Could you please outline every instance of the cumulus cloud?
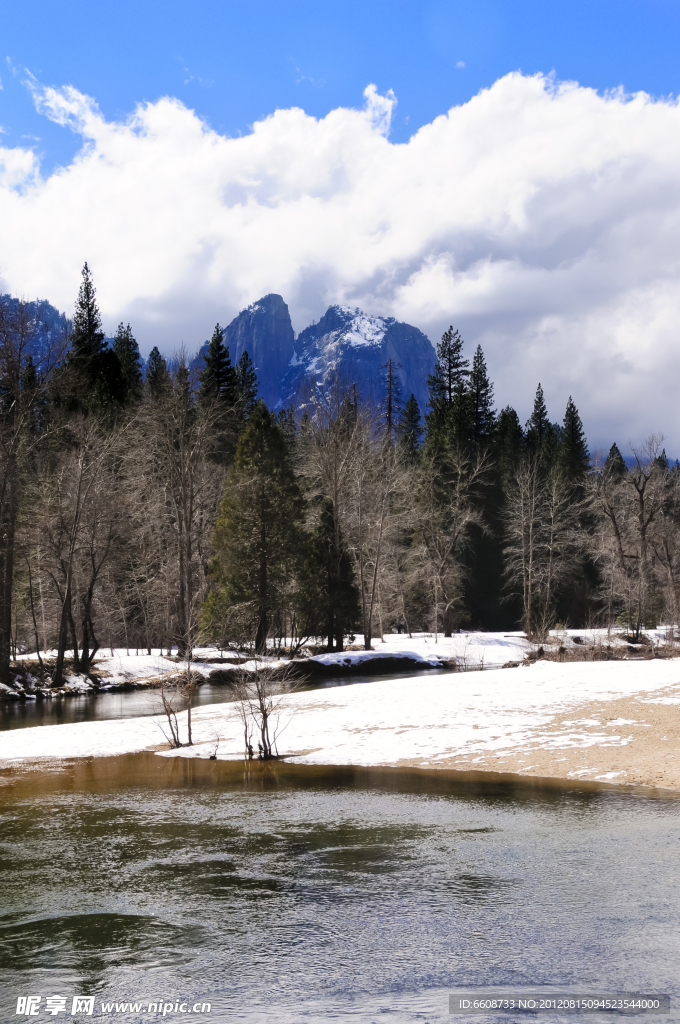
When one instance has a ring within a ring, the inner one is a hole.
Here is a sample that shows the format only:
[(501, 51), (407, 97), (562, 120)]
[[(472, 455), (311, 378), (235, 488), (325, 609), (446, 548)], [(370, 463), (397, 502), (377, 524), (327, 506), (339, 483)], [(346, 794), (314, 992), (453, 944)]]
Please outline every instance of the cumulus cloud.
[(145, 352), (155, 343), (169, 352), (181, 342), (194, 349), (221, 322), (268, 291), (280, 292), (289, 304), (298, 331), (335, 301), (360, 306), (370, 313), (396, 316), (421, 328), (435, 341), (450, 322), (461, 329), (469, 350), (482, 343), (501, 405), (510, 402), (526, 417), (538, 381), (542, 381), (552, 417), (560, 419), (569, 393), (574, 395), (593, 444), (626, 443), (654, 430), (667, 434), (669, 452), (680, 454), (680, 409), (676, 398), (680, 369), (680, 174), (680, 109), (675, 101), (609, 94), (516, 72), (423, 127), (404, 145), (388, 141), (396, 98), (367, 87), (363, 109), (337, 109), (317, 120), (298, 108), (275, 111), (242, 138), (221, 137), (175, 98), (142, 105), (124, 122), (107, 122), (92, 99), (72, 88), (50, 89), (29, 80), (36, 104), (45, 116), (82, 136), (83, 147), (71, 163), (44, 178), (32, 149), (0, 148), (0, 272), (6, 289), (71, 309), (84, 259), (93, 269), (107, 328), (129, 319)]

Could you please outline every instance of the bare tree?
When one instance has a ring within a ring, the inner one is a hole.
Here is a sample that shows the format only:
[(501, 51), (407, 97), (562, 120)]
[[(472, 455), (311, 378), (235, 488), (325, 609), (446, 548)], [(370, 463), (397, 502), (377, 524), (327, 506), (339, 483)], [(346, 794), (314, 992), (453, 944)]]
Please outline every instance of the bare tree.
[[(606, 466), (601, 468), (594, 481), (594, 499), (600, 522), (598, 555), (607, 581), (611, 601), (619, 602), (631, 633), (638, 638), (651, 612), (650, 601), (653, 592), (658, 585), (656, 560), (665, 566), (666, 582), (673, 575), (675, 564), (674, 490), (667, 466), (661, 457), (663, 436), (651, 435), (641, 446), (631, 447), (634, 460), (632, 468), (615, 471)], [(672, 587), (672, 602), (676, 592)]]
[(461, 591), (464, 572), (462, 556), (468, 542), (471, 528), (477, 525), (482, 531), (485, 527), (476, 497), (485, 482), (488, 469), (488, 455), (483, 451), (472, 453), (458, 446), (447, 457), (445, 473), (432, 459), (425, 458), (419, 471), (416, 504), (416, 523), (420, 541), (417, 578), (431, 589), (434, 596), (435, 631), (440, 608), (445, 636), (451, 636), (457, 620), (457, 611), (461, 606)]
[(279, 756), (277, 740), (293, 713), (288, 701), (288, 696), (295, 687), (292, 678), (258, 661), (248, 667), (238, 670), (233, 688), (244, 730), (244, 747), (246, 756), (252, 758), (254, 753), (251, 740), (255, 738), (260, 759), (269, 760)]

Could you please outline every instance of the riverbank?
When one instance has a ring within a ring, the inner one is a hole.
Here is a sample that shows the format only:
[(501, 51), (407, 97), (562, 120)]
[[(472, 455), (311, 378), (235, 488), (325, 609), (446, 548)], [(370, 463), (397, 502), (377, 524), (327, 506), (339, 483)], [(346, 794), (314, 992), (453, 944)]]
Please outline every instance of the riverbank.
[[(653, 660), (641, 662), (527, 663), (514, 669), (422, 675), (291, 694), (284, 697), (274, 722), (280, 756), (300, 764), (469, 770), (680, 789), (680, 660)], [(193, 711), (194, 746), (170, 750), (161, 730), (165, 723), (162, 716), (30, 728), (6, 732), (0, 736), (0, 763), (11, 764), (49, 761), (72, 757), (95, 757), (149, 750), (166, 757), (193, 757), (235, 760), (243, 758), (243, 727), (237, 703), (201, 706)], [(186, 712), (177, 716), (182, 738), (186, 739)]]
[(553, 630), (545, 640), (533, 643), (522, 633), (460, 632), (449, 638), (433, 633), (389, 634), (374, 640), (372, 651), (366, 651), (357, 642), (342, 652), (320, 653), (318, 647), (304, 646), (292, 657), (274, 654), (255, 660), (241, 651), (221, 651), (213, 647), (197, 648), (190, 664), (174, 651), (143, 653), (120, 649), (99, 651), (89, 674), (75, 673), (68, 661), (63, 686), (53, 687), (51, 680), (55, 652), (44, 652), (42, 665), (34, 655), (21, 655), (11, 668), (11, 685), (0, 684), (0, 702), (48, 700), (91, 694), (152, 689), (181, 680), (190, 669), (199, 684), (229, 685), (244, 672), (265, 666), (285, 678), (313, 682), (335, 677), (400, 674), (430, 670), (465, 671), (513, 667), (536, 660), (571, 661), (645, 660), (677, 657), (680, 651), (672, 631), (662, 628), (648, 631), (636, 642), (632, 642), (619, 630)]

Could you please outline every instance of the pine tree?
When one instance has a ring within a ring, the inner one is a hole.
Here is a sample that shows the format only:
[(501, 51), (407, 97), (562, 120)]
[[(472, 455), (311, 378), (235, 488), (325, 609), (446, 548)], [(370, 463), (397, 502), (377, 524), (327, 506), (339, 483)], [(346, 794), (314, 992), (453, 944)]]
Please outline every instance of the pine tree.
[(124, 401), (130, 405), (141, 400), (143, 387), (141, 359), (138, 344), (132, 333), (130, 325), (125, 326), (120, 322), (113, 343), (113, 350), (118, 358), (121, 368), (121, 372), (125, 390), (125, 396)]
[(353, 629), (360, 616), (360, 599), (359, 590), (355, 582), (352, 561), (340, 530), (339, 537), (339, 551), (336, 546), (336, 532), (332, 501), (324, 497), (318, 523), (309, 541), (307, 553), (300, 571), (299, 598), (303, 633), (315, 636), (327, 635), (329, 649), (343, 650), (343, 637)]
[(158, 348), (154, 346), (149, 355), (146, 371), (146, 383), (149, 393), (152, 398), (159, 398), (167, 389), (170, 383), (170, 376), (165, 359), (162, 357)]
[(21, 403), (26, 411), (26, 427), (28, 435), (33, 439), (47, 428), (48, 418), (48, 405), (46, 392), (41, 386), (41, 380), (37, 372), (30, 353), (26, 360), (20, 380)]
[(627, 471), (625, 461), (616, 443), (613, 443), (604, 464), (604, 473), (611, 479), (617, 479), (623, 477)]
[(559, 443), (558, 466), (563, 477), (568, 484), (582, 492), (590, 465), (590, 457), (581, 419), (570, 395), (567, 405)]
[(384, 410), (385, 414), (385, 428), (388, 442), (391, 443), (396, 426), (401, 405), (401, 389), (395, 370), (401, 366), (391, 358), (381, 367), (385, 372), (382, 379), (385, 390)]
[(229, 351), (223, 340), (223, 330), (218, 323), (215, 327), (207, 352), (204, 357), (205, 365), (200, 375), (201, 388), (199, 394), (200, 400), (204, 402), (209, 398), (218, 397), (233, 406), (237, 400), (237, 372), (231, 363)]
[(496, 460), (502, 487), (506, 490), (518, 465), (525, 446), (525, 437), (516, 411), (512, 407), (508, 406), (499, 414), (495, 439)]
[(451, 326), (443, 335), (440, 343), (437, 347), (437, 360), (434, 374), (428, 377), (428, 385), (430, 396), (430, 405), (433, 410), (440, 403), (452, 404), (456, 390), (469, 374), (469, 360), (462, 358), (462, 351), (463, 341), (458, 331)]
[(256, 610), (257, 623), (255, 646), (258, 654), (264, 654), (272, 612), (281, 602), (290, 588), (304, 543), (303, 517), (304, 503), (290, 460), (284, 436), (263, 402), (259, 402), (252, 413), (238, 443), (233, 467), (229, 473), (219, 512), (214, 539), (216, 554), (212, 564), (212, 574), (216, 584), (204, 607), (204, 622), (217, 636), (226, 610), (236, 604), (251, 603)]
[(470, 409), (472, 420), (472, 433), (474, 442), (478, 443), (488, 440), (494, 433), (496, 416), (493, 407), (493, 386), (489, 379), (482, 349), (478, 344), (473, 360), (469, 383), (470, 403)]
[(107, 347), (100, 313), (96, 300), (96, 292), (88, 266), (85, 262), (72, 325), (71, 345), (62, 379), (57, 390), (63, 394), (64, 386), (67, 393), (65, 404), (72, 410), (78, 409), (83, 412), (100, 411), (108, 406), (123, 401), (125, 389), (120, 362), (115, 352)]
[(258, 404), (257, 395), (258, 390), (256, 373), (248, 352), (244, 351), (236, 367), (236, 385), (241, 415), (245, 420), (250, 417)]
[(73, 358), (95, 360), (102, 355), (105, 349), (105, 339), (100, 312), (96, 300), (96, 291), (88, 265), (85, 263), (82, 272), (82, 280), (76, 304), (72, 325), (71, 345)]
[(418, 461), (420, 453), (420, 441), (424, 429), (422, 425), (420, 410), (416, 398), (412, 393), (407, 402), (399, 422), (398, 429), (399, 445), (408, 463), (414, 464)]
[(550, 424), (541, 384), (539, 383), (537, 388), (532, 415), (526, 425), (526, 443), (528, 448), (532, 451), (536, 452), (540, 451), (547, 430)]

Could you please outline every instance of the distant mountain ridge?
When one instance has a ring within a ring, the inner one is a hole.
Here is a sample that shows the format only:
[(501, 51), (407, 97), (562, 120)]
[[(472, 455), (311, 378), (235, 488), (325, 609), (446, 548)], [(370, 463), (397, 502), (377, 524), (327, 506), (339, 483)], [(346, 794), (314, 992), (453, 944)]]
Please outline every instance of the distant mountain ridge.
[(304, 380), (313, 378), (320, 385), (327, 385), (337, 376), (349, 383), (355, 383), (362, 396), (380, 402), (384, 394), (384, 366), (391, 358), (403, 403), (413, 392), (424, 414), (428, 399), (427, 379), (435, 367), (435, 349), (425, 334), (418, 329), (391, 317), (372, 316), (346, 306), (332, 304), (318, 322), (306, 328), (295, 338), (288, 308), (281, 295), (268, 294), (239, 313), (224, 330), (224, 339), (235, 364), (246, 350), (252, 360), (258, 377), (259, 393), (269, 407), (275, 409), (297, 403)]

